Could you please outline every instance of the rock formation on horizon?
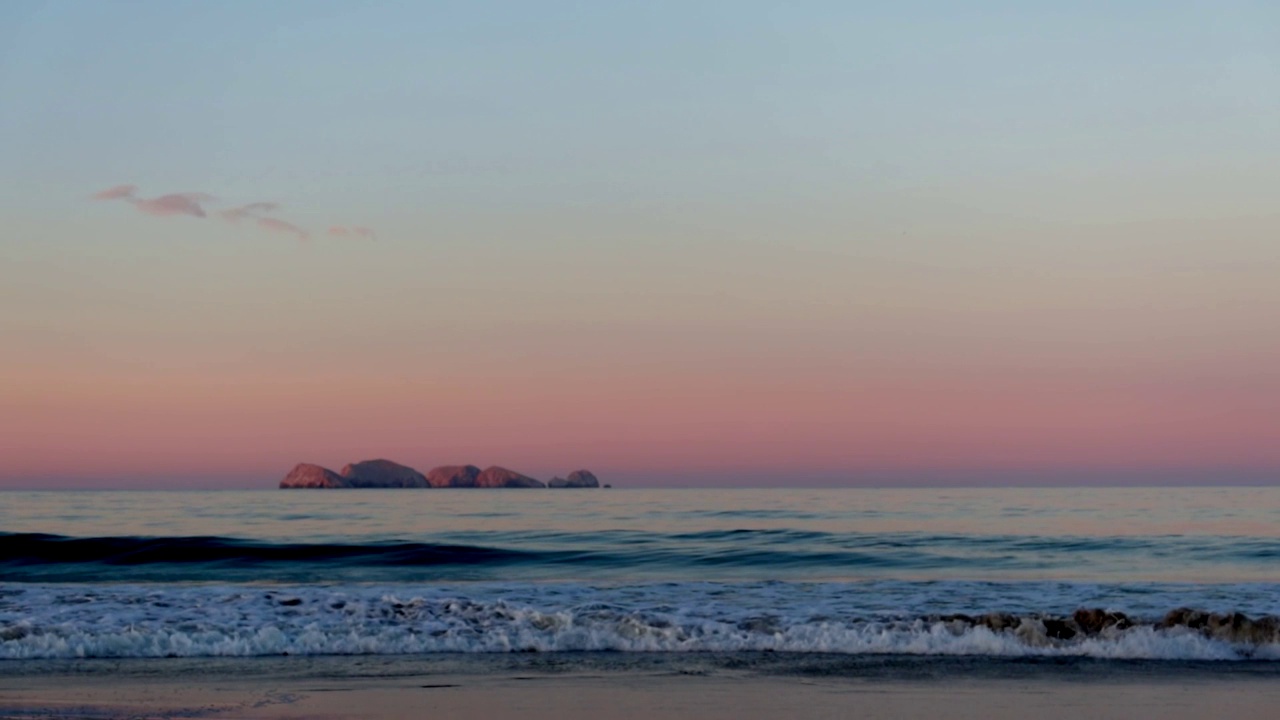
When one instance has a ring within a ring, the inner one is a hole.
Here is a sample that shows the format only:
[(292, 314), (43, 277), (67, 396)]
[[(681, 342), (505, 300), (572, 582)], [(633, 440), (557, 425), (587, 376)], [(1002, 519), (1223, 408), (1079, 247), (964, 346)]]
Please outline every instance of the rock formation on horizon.
[(280, 488), (341, 488), (348, 487), (346, 480), (336, 473), (328, 469), (317, 465), (305, 463), (298, 463), (285, 477), (280, 483)]
[(481, 472), (479, 467), (472, 465), (454, 465), (450, 466), (441, 466), (431, 469), (427, 476), (428, 482), (432, 488), (471, 488), (476, 487), (476, 482)]
[(547, 486), (553, 488), (599, 488), (600, 484), (596, 476), (588, 470), (578, 470), (569, 474), (567, 478), (556, 477), (549, 481)]
[[(492, 466), (482, 471), (476, 465), (452, 465), (433, 468), (427, 476), (412, 468), (383, 458), (347, 464), (339, 474), (318, 465), (303, 463), (296, 465), (279, 484), (280, 488), (543, 488), (549, 485), (527, 475), (497, 466)], [(562, 488), (596, 488), (601, 486), (595, 475), (588, 470), (578, 470), (569, 474), (567, 478), (554, 477), (549, 487)]]
[(488, 488), (545, 488), (546, 484), (533, 478), (499, 466), (491, 466), (483, 471), (476, 479), (475, 487)]
[(349, 464), (343, 468), (341, 474), (348, 482), (348, 486), (354, 488), (423, 488), (430, 487), (426, 477), (412, 468), (384, 459), (376, 459)]
[(569, 474), (566, 480), (566, 487), (575, 488), (598, 488), (600, 484), (597, 477), (589, 471), (584, 469), (580, 469)]

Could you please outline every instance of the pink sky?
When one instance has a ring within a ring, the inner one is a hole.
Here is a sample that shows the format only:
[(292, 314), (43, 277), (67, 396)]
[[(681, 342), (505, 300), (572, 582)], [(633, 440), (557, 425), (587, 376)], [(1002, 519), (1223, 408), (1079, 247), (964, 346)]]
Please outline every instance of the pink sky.
[[(300, 460), (332, 466), (383, 456), (424, 469), (451, 463), (502, 464), (544, 478), (586, 466), (604, 477), (635, 484), (839, 484), (1052, 478), (1061, 482), (1201, 477), (1205, 482), (1264, 481), (1280, 466), (1280, 343), (1273, 321), (1280, 311), (1268, 245), (1254, 244), (1271, 226), (1253, 218), (1216, 223), (1235, 242), (1203, 247), (1181, 243), (1165, 223), (1084, 228), (1093, 245), (1113, 245), (1106, 254), (1087, 255), (1050, 233), (1048, 244), (987, 250), (991, 258), (950, 255), (940, 237), (929, 265), (887, 245), (875, 254), (799, 251), (781, 244), (662, 246), (589, 244), (590, 233), (552, 252), (536, 244), (498, 254), (472, 243), (324, 239), (305, 245), (239, 232), (226, 222), (125, 214), (111, 240), (59, 255), (36, 243), (20, 245), (3, 290), (10, 305), (31, 309), (9, 321), (12, 343), (0, 361), (0, 486), (137, 486), (268, 487)], [(54, 230), (72, 238), (101, 224), (86, 211), (55, 221)], [(513, 220), (525, 232), (572, 219)], [(1181, 233), (1198, 235), (1207, 225), (1189, 222)], [(1147, 253), (1153, 235), (1163, 242), (1161, 255)]]
[(153, 3), (147, 12), (123, 12), (107, 3), (0, 3), (0, 487), (271, 486), (300, 460), (329, 466), (382, 456), (413, 465), (499, 464), (543, 478), (583, 467), (623, 484), (1002, 482), (1280, 482), (1280, 53), (1280, 3), (1204, 4), (1151, 13), (1118, 2), (1071, 13), (1051, 4), (935, 3), (928, 13), (892, 4), (818, 3), (806, 10), (623, 3), (578, 4), (368, 3), (254, 5), (252, 22), (236, 3)]
[(140, 375), (72, 374), (52, 370), (31, 374), (22, 388), (10, 387), (1, 430), (8, 482), (19, 485), (106, 476), (145, 485), (186, 477), (227, 478), (228, 487), (271, 481), (298, 460), (337, 466), (362, 458), (389, 457), (423, 469), (449, 463), (503, 464), (546, 477), (583, 466), (643, 483), (698, 484), (699, 473), (713, 482), (768, 480), (800, 484), (843, 476), (850, 485), (883, 475), (942, 479), (984, 471), (1078, 471), (1085, 480), (1110, 472), (1158, 469), (1203, 469), (1215, 479), (1280, 466), (1275, 385), (1225, 378), (1197, 378), (1194, 368), (1179, 372), (1040, 369), (1022, 370), (869, 367), (763, 353), (762, 364), (693, 360), (687, 368), (628, 364), (615, 357), (561, 367), (554, 358), (528, 357), (420, 374), (384, 362), (332, 372), (177, 370)]

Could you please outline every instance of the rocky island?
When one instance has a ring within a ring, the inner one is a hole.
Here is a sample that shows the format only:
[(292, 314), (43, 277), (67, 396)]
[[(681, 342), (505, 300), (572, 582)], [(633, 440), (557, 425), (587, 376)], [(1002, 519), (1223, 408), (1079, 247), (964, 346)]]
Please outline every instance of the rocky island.
[(338, 473), (318, 465), (303, 463), (297, 464), (281, 481), (278, 487), (288, 489), (333, 488), (590, 488), (600, 488), (598, 478), (588, 470), (579, 470), (569, 473), (567, 478), (555, 477), (548, 483), (503, 467), (491, 466), (483, 470), (474, 465), (449, 465), (436, 467), (424, 474), (410, 467), (384, 459), (374, 459), (348, 464)]

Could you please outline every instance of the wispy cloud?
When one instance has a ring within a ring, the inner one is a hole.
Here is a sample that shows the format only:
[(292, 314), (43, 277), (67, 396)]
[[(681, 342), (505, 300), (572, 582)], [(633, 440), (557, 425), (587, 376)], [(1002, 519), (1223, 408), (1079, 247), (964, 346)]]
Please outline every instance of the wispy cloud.
[(221, 211), (219, 215), (231, 223), (237, 223), (243, 219), (251, 219), (255, 221), (258, 227), (266, 230), (293, 235), (300, 240), (309, 240), (309, 233), (297, 225), (278, 218), (264, 216), (274, 212), (280, 208), (279, 204), (271, 202), (255, 202)]
[[(136, 185), (122, 184), (99, 191), (91, 196), (94, 200), (129, 202), (140, 212), (153, 216), (183, 215), (201, 218), (207, 217), (204, 205), (217, 201), (213, 196), (205, 193), (173, 193), (151, 198), (138, 197)], [(216, 211), (217, 215), (229, 223), (238, 224), (243, 220), (250, 220), (259, 228), (267, 231), (290, 235), (301, 240), (309, 240), (310, 233), (298, 225), (271, 215), (277, 212), (281, 206), (274, 202), (253, 202)], [(328, 235), (336, 237), (350, 237), (376, 239), (376, 235), (371, 228), (364, 226), (335, 225), (328, 228)]]
[(279, 209), (279, 205), (271, 202), (256, 202), (245, 205), (224, 210), (219, 212), (220, 216), (231, 222), (237, 222), (242, 219), (248, 217), (257, 217), (259, 213), (268, 213), (273, 212)]
[(123, 200), (132, 204), (142, 213), (154, 216), (185, 215), (203, 218), (207, 216), (201, 204), (215, 200), (213, 196), (203, 193), (178, 193), (168, 194), (153, 198), (142, 198), (137, 196), (137, 187), (132, 185), (118, 185), (93, 194), (93, 198), (99, 200)]
[(129, 198), (134, 197), (137, 187), (133, 185), (118, 185), (93, 194), (92, 198), (96, 200), (111, 200)]
[(309, 239), (309, 235), (306, 231), (294, 224), (275, 218), (266, 217), (257, 219), (257, 225), (261, 228), (273, 231), (291, 234), (304, 241)]
[(376, 233), (370, 228), (363, 226), (353, 226), (335, 225), (328, 228), (328, 234), (337, 237), (356, 237), (370, 239), (376, 239)]
[(134, 198), (130, 200), (139, 211), (153, 216), (186, 215), (203, 218), (206, 214), (201, 203), (212, 201), (213, 197), (203, 193), (174, 193), (151, 199)]

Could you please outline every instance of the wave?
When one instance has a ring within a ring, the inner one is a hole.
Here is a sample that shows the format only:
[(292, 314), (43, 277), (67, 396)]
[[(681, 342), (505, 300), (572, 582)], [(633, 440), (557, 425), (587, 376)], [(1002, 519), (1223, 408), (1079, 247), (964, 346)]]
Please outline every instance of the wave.
[(588, 532), (522, 531), (462, 531), (407, 539), (392, 538), (354, 542), (315, 538), (292, 541), (204, 536), (168, 537), (117, 536), (88, 538), (36, 533), (0, 533), (0, 574), (7, 580), (32, 582), (153, 581), (250, 581), (305, 582), (318, 576), (343, 581), (474, 580), (522, 577), (527, 579), (622, 578), (707, 578), (729, 580), (767, 577), (797, 579), (850, 579), (875, 575), (947, 572), (952, 575), (1034, 574), (1040, 577), (1079, 573), (1080, 567), (1111, 563), (1123, 568), (1162, 567), (1175, 557), (1180, 564), (1252, 567), (1280, 552), (1280, 539), (1218, 540), (1169, 537), (1049, 538), (1002, 535), (974, 536), (919, 533), (839, 533), (801, 529), (719, 529), (670, 533), (615, 530)]
[[(1118, 658), (1168, 660), (1280, 660), (1280, 616), (1179, 608), (1151, 615), (1092, 606), (1070, 612), (896, 613), (860, 611), (876, 602), (849, 602), (849, 597), (878, 590), (849, 584), (817, 587), (770, 583), (742, 586), (707, 583), (599, 588), (577, 585), (458, 588), (435, 587), (291, 586), (0, 585), (0, 658), (10, 659), (549, 652), (723, 652), (760, 651), (862, 655)], [(899, 588), (900, 594), (933, 590), (942, 595), (957, 593), (961, 584), (942, 588)]]
[(216, 537), (130, 537), (76, 538), (44, 534), (0, 534), (0, 564), (15, 565), (102, 563), (116, 565), (222, 563), (322, 562), (352, 560), (389, 565), (476, 564), (520, 561), (534, 555), (520, 551), (475, 546), (402, 542), (354, 544), (284, 544)]
[(478, 545), (395, 541), (360, 543), (286, 543), (207, 536), (179, 537), (121, 537), (78, 538), (45, 534), (0, 533), (0, 571), (7, 580), (79, 582), (102, 580), (131, 581), (184, 581), (305, 580), (320, 574), (331, 579), (371, 579), (396, 576), (395, 569), (447, 569), (504, 568), (519, 565), (532, 566), (581, 560), (581, 553), (562, 551), (531, 551)]

